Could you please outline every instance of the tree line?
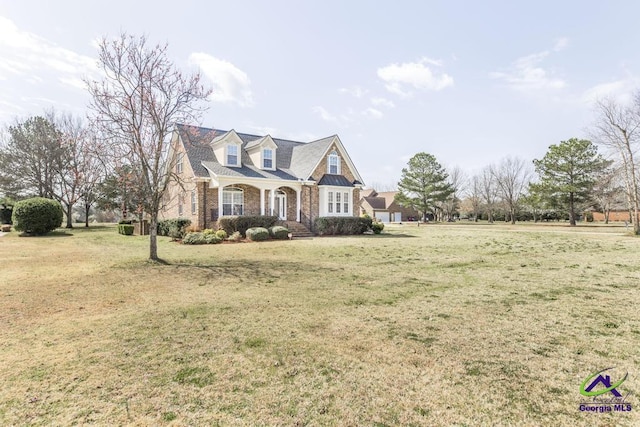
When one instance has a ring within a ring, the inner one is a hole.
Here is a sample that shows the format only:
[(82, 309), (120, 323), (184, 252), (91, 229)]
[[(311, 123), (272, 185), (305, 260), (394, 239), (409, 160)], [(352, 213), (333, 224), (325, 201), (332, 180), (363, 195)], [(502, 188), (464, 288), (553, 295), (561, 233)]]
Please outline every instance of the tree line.
[[(595, 119), (590, 130), (590, 139), (571, 138), (551, 145), (543, 157), (530, 163), (518, 157), (507, 157), (496, 163), (485, 167), (478, 173), (470, 177), (458, 168), (444, 168), (433, 155), (422, 152), (412, 157), (402, 171), (395, 202), (417, 209), (425, 220), (430, 216), (443, 221), (451, 220), (463, 213), (476, 221), (482, 216), (492, 223), (498, 216), (513, 223), (522, 218), (534, 220), (567, 218), (572, 227), (586, 210), (591, 209), (602, 212), (607, 223), (611, 210), (626, 209), (635, 234), (640, 234), (639, 213), (639, 167), (637, 153), (640, 146), (640, 90), (629, 104), (610, 98), (599, 99), (595, 105)], [(603, 149), (604, 154), (599, 153), (599, 147)]]
[(66, 211), (67, 227), (73, 227), (73, 207), (81, 203), (85, 210), (85, 226), (88, 226), (89, 211), (92, 206), (103, 208), (122, 208), (123, 214), (144, 212), (150, 219), (149, 259), (159, 260), (157, 249), (157, 229), (158, 215), (162, 208), (167, 187), (172, 180), (179, 182), (180, 178), (175, 173), (176, 153), (171, 150), (171, 136), (175, 123), (196, 123), (206, 108), (202, 103), (212, 92), (202, 85), (200, 73), (185, 75), (177, 69), (168, 56), (168, 44), (150, 44), (145, 36), (137, 37), (122, 33), (118, 37), (111, 39), (104, 37), (99, 43), (97, 60), (101, 76), (98, 80), (84, 79), (91, 98), (86, 118), (77, 118), (51, 110), (43, 115), (20, 120), (7, 127), (0, 142), (0, 195), (6, 206), (7, 198), (20, 199), (37, 196), (58, 200)]

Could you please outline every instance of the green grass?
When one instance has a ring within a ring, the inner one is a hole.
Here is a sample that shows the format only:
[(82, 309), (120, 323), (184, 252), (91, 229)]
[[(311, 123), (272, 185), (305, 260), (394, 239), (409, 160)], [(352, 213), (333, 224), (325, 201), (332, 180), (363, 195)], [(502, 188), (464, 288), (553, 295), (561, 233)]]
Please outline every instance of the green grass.
[[(14, 231), (0, 238), (0, 424), (5, 425), (514, 425), (638, 425), (640, 346), (640, 261), (640, 240), (624, 234), (624, 227), (568, 227), (556, 225), (495, 225), (447, 224), (388, 226), (379, 236), (333, 237), (259, 243), (183, 246), (161, 237), (158, 251), (166, 264), (147, 263), (148, 239), (117, 234), (114, 227), (79, 229), (36, 238), (19, 238)], [(630, 373), (620, 390), (631, 393), (631, 413), (585, 414), (578, 412), (580, 382), (595, 371), (614, 366), (611, 375)]]

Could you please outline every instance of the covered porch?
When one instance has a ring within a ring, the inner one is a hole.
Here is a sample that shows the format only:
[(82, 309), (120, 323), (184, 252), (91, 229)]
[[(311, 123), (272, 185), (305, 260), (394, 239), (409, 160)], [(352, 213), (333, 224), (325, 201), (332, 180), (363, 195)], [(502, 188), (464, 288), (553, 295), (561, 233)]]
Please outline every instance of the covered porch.
[(211, 207), (211, 220), (216, 220), (222, 216), (259, 215), (269, 215), (276, 216), (282, 221), (292, 221), (301, 222), (302, 182), (293, 182), (283, 185), (283, 181), (271, 182), (263, 182), (266, 180), (257, 180), (249, 183), (244, 180), (217, 180), (211, 179), (209, 186), (214, 203)]

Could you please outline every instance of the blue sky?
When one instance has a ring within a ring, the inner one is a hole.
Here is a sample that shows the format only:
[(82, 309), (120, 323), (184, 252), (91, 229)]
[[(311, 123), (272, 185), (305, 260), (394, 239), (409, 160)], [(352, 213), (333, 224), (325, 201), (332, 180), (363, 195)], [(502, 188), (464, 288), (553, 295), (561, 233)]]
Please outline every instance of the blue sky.
[(120, 31), (147, 35), (152, 42), (168, 42), (171, 59), (185, 72), (200, 69), (215, 91), (201, 125), (305, 141), (338, 133), (367, 184), (394, 185), (411, 155), (423, 151), (433, 154), (444, 166), (458, 166), (470, 174), (509, 155), (529, 160), (542, 157), (549, 145), (574, 137), (585, 137), (592, 120), (592, 101), (607, 94), (623, 99), (640, 87), (640, 29), (637, 25), (640, 1), (484, 1), (238, 1), (61, 1), (0, 0), (0, 125), (41, 113), (48, 108), (85, 115), (88, 97), (81, 78), (95, 74), (96, 40), (103, 36), (116, 36)]

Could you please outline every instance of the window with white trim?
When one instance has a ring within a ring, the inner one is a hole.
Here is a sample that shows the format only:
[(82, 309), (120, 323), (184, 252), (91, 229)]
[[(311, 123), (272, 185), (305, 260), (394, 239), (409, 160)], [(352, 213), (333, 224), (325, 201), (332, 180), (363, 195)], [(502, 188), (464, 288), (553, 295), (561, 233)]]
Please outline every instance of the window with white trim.
[(229, 144), (228, 146), (227, 144), (227, 165), (232, 166), (237, 166), (238, 164), (238, 146), (233, 144)]
[(319, 187), (319, 203), (320, 216), (351, 216), (354, 214), (353, 195), (353, 189), (349, 187), (335, 186), (323, 186), (325, 185)]
[(197, 207), (196, 200), (196, 192), (194, 189), (191, 193), (191, 214), (194, 215), (196, 214)]
[(178, 216), (182, 216), (184, 212), (183, 211), (184, 198), (183, 194), (179, 194), (178, 199)]
[(181, 174), (183, 171), (183, 163), (184, 153), (181, 153), (181, 152), (177, 154), (176, 165), (176, 172), (177, 174)]
[(273, 167), (273, 150), (266, 147), (263, 151), (263, 168), (266, 169), (272, 169)]
[(328, 155), (327, 168), (327, 173), (329, 174), (338, 175), (341, 173), (340, 168), (340, 158), (335, 150)]
[(241, 188), (230, 187), (223, 189), (223, 207), (222, 212), (223, 216), (238, 215), (243, 215), (244, 209), (244, 192)]

